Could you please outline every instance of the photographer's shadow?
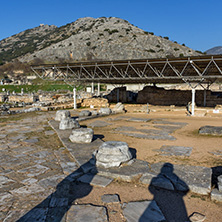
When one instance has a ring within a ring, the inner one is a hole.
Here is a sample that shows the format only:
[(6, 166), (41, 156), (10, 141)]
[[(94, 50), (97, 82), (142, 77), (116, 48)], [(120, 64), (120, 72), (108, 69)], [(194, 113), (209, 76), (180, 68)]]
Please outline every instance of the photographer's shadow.
[[(56, 191), (54, 192), (39, 204), (32, 209), (19, 219), (18, 218), (17, 222), (34, 222), (41, 221), (54, 222), (58, 222), (62, 221), (66, 213), (70, 208), (73, 204), (75, 200), (82, 198), (88, 195), (92, 191), (93, 187), (88, 183), (84, 183), (78, 182), (77, 178), (83, 174), (81, 167), (75, 171), (62, 180), (56, 187)], [(95, 176), (97, 172), (96, 167), (93, 171)], [(93, 177), (89, 179), (93, 180)]]
[(169, 163), (165, 163), (162, 167), (160, 173), (155, 177), (151, 181), (150, 185), (148, 189), (154, 196), (153, 200), (155, 203), (149, 205), (140, 218), (138, 222), (146, 222), (150, 221), (150, 215), (153, 210), (152, 206), (157, 204), (159, 208), (164, 216), (166, 221), (173, 222), (185, 222), (189, 221), (185, 204), (183, 200), (183, 196), (185, 196), (189, 190), (188, 185), (182, 180), (174, 173), (173, 174), (174, 169), (173, 165)]

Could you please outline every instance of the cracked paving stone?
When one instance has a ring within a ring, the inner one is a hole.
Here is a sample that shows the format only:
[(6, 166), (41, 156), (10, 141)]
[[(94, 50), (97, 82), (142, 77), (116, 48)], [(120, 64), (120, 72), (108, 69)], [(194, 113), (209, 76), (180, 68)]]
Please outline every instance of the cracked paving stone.
[(168, 156), (190, 156), (193, 148), (191, 147), (175, 146), (170, 146), (164, 145), (158, 150), (158, 149), (154, 151), (158, 151), (161, 152)]
[(87, 183), (91, 185), (94, 185), (104, 187), (108, 186), (108, 185), (114, 180), (109, 178), (102, 176), (88, 173), (84, 175), (77, 179), (79, 181), (83, 183)]
[(37, 143), (39, 141), (38, 138), (32, 138), (30, 139), (24, 140), (24, 142), (29, 143)]
[(49, 170), (50, 170), (49, 168), (41, 165), (36, 165), (29, 167), (19, 170), (17, 171), (21, 173), (26, 173), (28, 177), (34, 177), (44, 173)]
[(93, 128), (100, 127), (105, 127), (111, 125), (111, 124), (101, 120), (97, 120), (93, 122), (88, 125)]
[(102, 196), (101, 199), (104, 203), (119, 203), (120, 201), (119, 195), (117, 194), (106, 194)]
[(68, 198), (60, 198), (52, 197), (49, 205), (51, 207), (61, 207), (68, 206)]
[(45, 188), (56, 188), (57, 184), (63, 179), (65, 178), (65, 175), (54, 175), (54, 176), (46, 178), (47, 179), (43, 179), (39, 181), (39, 185), (40, 185)]
[(20, 219), (16, 218), (18, 219), (17, 222), (25, 222), (23, 221), (31, 222), (45, 222), (46, 220), (47, 215), (48, 211), (48, 208), (35, 208), (25, 214), (24, 216), (20, 217)]
[(106, 212), (106, 208), (101, 206), (85, 205), (72, 205), (68, 212), (67, 213), (67, 221), (65, 222), (107, 222), (108, 220), (107, 214)]
[(50, 136), (55, 134), (56, 133), (52, 130), (48, 131), (46, 131), (44, 132), (46, 136)]
[(17, 189), (12, 190), (9, 192), (15, 195), (25, 195), (29, 194), (38, 193), (45, 191), (45, 189), (39, 185), (37, 184), (33, 184), (25, 186), (24, 186)]
[(4, 186), (9, 186), (7, 185), (17, 182), (5, 176), (0, 176), (0, 188), (2, 188)]
[(125, 204), (125, 209), (124, 207), (123, 213), (127, 221), (128, 222), (133, 222), (137, 221), (144, 222), (152, 221), (155, 222), (166, 221), (164, 216), (160, 209), (154, 200), (150, 201), (134, 202), (130, 202), (127, 204)]

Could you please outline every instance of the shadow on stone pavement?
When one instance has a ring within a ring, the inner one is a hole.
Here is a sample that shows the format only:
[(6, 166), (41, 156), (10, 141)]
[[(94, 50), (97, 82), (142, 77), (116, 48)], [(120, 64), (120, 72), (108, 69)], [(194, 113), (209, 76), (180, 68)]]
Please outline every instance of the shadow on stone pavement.
[[(185, 222), (189, 221), (185, 204), (183, 200), (183, 196), (185, 196), (189, 190), (188, 185), (175, 174), (173, 172), (174, 168), (172, 164), (166, 162), (161, 169), (161, 172), (157, 176), (153, 178), (148, 189), (154, 196), (152, 202), (155, 202), (160, 209), (166, 219), (164, 221), (176, 222), (180, 221), (181, 222)], [(148, 208), (152, 208), (152, 204), (150, 204), (140, 217), (139, 222), (148, 222), (153, 210)], [(155, 212), (154, 213), (155, 216)]]
[[(73, 204), (75, 200), (82, 198), (88, 195), (92, 191), (93, 187), (88, 183), (82, 183), (76, 180), (84, 174), (81, 167), (75, 171), (62, 180), (56, 187), (56, 191), (54, 192), (39, 204), (32, 209), (19, 219), (18, 218), (17, 222), (33, 222), (37, 221), (46, 222), (44, 221), (51, 222), (56, 222), (65, 221), (66, 214)], [(94, 177), (97, 173), (97, 170), (98, 169), (94, 168), (93, 173)], [(87, 161), (84, 165), (88, 163)], [(94, 178), (92, 176), (91, 180)]]

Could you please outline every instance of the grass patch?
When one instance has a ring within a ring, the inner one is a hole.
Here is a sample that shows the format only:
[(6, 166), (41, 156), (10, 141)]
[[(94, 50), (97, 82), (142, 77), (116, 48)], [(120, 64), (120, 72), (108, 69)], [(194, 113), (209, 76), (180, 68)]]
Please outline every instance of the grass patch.
[(55, 91), (60, 90), (69, 91), (73, 91), (73, 88), (71, 86), (63, 84), (44, 84), (38, 85), (32, 84), (34, 85), (2, 85), (0, 86), (0, 90), (1, 92), (3, 88), (7, 91), (11, 91), (9, 92), (15, 91), (16, 93), (20, 93), (23, 87), (24, 93), (33, 92), (37, 92), (38, 90), (47, 91)]
[(11, 115), (4, 116), (0, 117), (0, 123), (12, 122), (20, 120), (27, 118), (29, 118), (33, 117), (33, 118), (37, 116), (36, 112), (29, 112), (31, 113), (26, 113)]
[[(63, 147), (63, 145), (57, 136), (53, 135), (45, 135), (45, 131), (40, 131), (42, 132), (34, 132), (26, 133), (27, 138), (30, 139), (36, 136), (39, 141), (36, 143), (35, 144), (43, 148), (46, 148), (52, 150), (57, 150), (62, 147)], [(52, 128), (49, 129), (52, 130)]]

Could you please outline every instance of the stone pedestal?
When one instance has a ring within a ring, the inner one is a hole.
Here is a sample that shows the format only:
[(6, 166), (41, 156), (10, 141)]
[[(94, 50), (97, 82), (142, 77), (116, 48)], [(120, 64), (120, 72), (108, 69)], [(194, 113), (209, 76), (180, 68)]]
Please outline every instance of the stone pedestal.
[(80, 126), (77, 120), (75, 120), (71, 118), (65, 118), (67, 119), (63, 119), (60, 121), (59, 128), (61, 130), (71, 129), (80, 128)]
[(112, 167), (116, 167), (120, 166), (121, 163), (128, 161), (132, 158), (131, 152), (129, 150), (127, 143), (118, 141), (107, 141), (109, 142), (104, 142), (99, 148), (99, 149), (95, 155), (96, 159), (96, 165), (98, 166), (102, 166), (106, 168)]
[(72, 141), (70, 142), (77, 143), (91, 143), (93, 138), (93, 133), (94, 133), (92, 129), (88, 128), (81, 128), (79, 129), (75, 129), (73, 130), (71, 136), (70, 134), (69, 139)]
[(60, 120), (65, 119), (69, 117), (70, 117), (70, 111), (66, 110), (58, 110), (56, 113), (55, 121), (62, 121)]

